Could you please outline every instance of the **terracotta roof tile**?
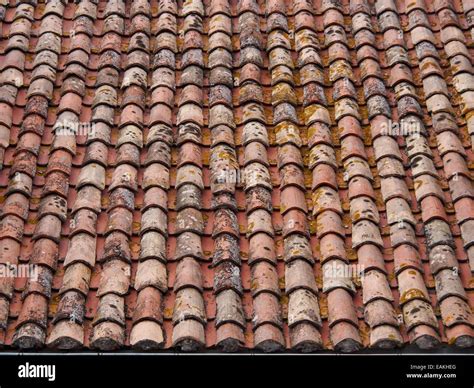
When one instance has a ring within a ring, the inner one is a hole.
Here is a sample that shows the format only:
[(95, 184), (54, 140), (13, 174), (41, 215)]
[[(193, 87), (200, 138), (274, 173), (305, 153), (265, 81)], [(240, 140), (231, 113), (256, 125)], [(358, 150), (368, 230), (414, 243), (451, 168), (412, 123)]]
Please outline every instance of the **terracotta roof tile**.
[(22, 263), (34, 264), (37, 276), (26, 279), (0, 277), (0, 340), (7, 348), (38, 349), (47, 346), (57, 349), (142, 350), (164, 349), (238, 351), (248, 348), (267, 352), (288, 350), (310, 352), (322, 349), (350, 352), (366, 347), (389, 349), (413, 342), (425, 350), (444, 342), (462, 347), (473, 347), (472, 276), (474, 269), (474, 190), (471, 176), (474, 132), (474, 85), (471, 54), (474, 8), (470, 1), (328, 1), (180, 1), (134, 0), (63, 2), (58, 0), (40, 4), (0, 4), (0, 24), (3, 32), (0, 47), (0, 254), (1, 268)]

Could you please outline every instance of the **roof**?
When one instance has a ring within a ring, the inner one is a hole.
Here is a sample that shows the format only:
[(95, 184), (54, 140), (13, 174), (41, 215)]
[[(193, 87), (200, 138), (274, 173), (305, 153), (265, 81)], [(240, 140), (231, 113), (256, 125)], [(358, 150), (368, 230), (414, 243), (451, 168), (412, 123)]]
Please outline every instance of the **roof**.
[(269, 351), (316, 351), (322, 349), (349, 352), (364, 348), (393, 349), (412, 343), (425, 350), (445, 342), (454, 347), (473, 347), (474, 259), (474, 83), (472, 63), (474, 31), (474, 1), (353, 1), (164, 0), (49, 2), (1, 2), (0, 83), (0, 210), (0, 339), (5, 349), (156, 350), (161, 349), (238, 351), (246, 349)]

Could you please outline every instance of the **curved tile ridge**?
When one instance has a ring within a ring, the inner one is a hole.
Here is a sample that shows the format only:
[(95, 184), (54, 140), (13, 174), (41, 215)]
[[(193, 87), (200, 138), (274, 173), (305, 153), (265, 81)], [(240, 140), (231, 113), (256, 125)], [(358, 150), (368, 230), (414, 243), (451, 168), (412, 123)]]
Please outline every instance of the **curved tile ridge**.
[(247, 233), (249, 248), (249, 257), (248, 261), (251, 271), (251, 277), (253, 304), (253, 317), (254, 347), (267, 352), (282, 350), (285, 344), (279, 299), (280, 291), (278, 283), (277, 264), (275, 249), (275, 234), (272, 219), (272, 184), (270, 176), (267, 151), (269, 142), (263, 103), (263, 95), (260, 76), (264, 61), (262, 53), (263, 40), (260, 30), (259, 6), (255, 0), (244, 0), (239, 2), (238, 17), (240, 49), (239, 101), (242, 107), (242, 143), (244, 147), (244, 187), (246, 199)]
[(9, 5), (9, 0), (0, 0), (0, 30), (3, 29), (3, 23), (5, 16), (7, 8)]
[[(101, 211), (101, 192), (105, 187), (106, 175), (105, 171), (108, 166), (108, 152), (111, 141), (111, 130), (114, 123), (114, 113), (117, 106), (117, 92), (121, 58), (120, 45), (123, 32), (123, 17), (114, 2), (109, 2), (106, 7), (104, 25), (102, 32), (99, 63), (92, 106), (91, 129), (87, 134), (87, 146), (76, 186), (76, 197), (72, 207), (70, 223), (69, 246), (64, 262), (64, 277), (59, 293), (60, 297), (56, 313), (52, 321), (52, 330), (47, 340), (48, 346), (61, 349), (77, 349), (84, 347), (84, 321), (86, 300), (90, 289), (91, 278), (96, 262), (97, 219)], [(93, 31), (92, 20), (83, 14), (84, 27), (89, 31)]]
[[(407, 151), (414, 180), (415, 194), (422, 213), (431, 271), (435, 280), (437, 298), (448, 342), (467, 347), (473, 345), (474, 335), (472, 328), (472, 318), (466, 294), (457, 272), (458, 264), (454, 250), (455, 246), (445, 210), (445, 199), (433, 161), (433, 157), (426, 138), (427, 134), (422, 121), (423, 117), (422, 110), (417, 98), (402, 31), (399, 23), (395, 3), (386, 1), (383, 13), (378, 15), (381, 20), (386, 12), (392, 12), (394, 25), (384, 25), (386, 50), (396, 50), (400, 55), (393, 56), (390, 63), (392, 85), (397, 91), (398, 120), (407, 122), (413, 130), (406, 134)], [(448, 129), (443, 125), (435, 128), (446, 175), (450, 180), (452, 174), (468, 171), (466, 164), (462, 170), (455, 170), (464, 163), (462, 145), (444, 152), (443, 148), (454, 143), (442, 136)], [(437, 59), (428, 55), (419, 57), (425, 95), (429, 99), (443, 93), (447, 88), (443, 79), (437, 75), (430, 75), (425, 78), (423, 62), (428, 59), (433, 61)], [(449, 117), (449, 112), (431, 110), (432, 122), (439, 126), (440, 118)], [(472, 198), (464, 198), (462, 214), (472, 217)], [(460, 221), (457, 213), (461, 234), (465, 229), (465, 222), (469, 230), (473, 228), (466, 219)], [(416, 20), (423, 20), (421, 10), (415, 8)], [(453, 188), (457, 182), (450, 186), (453, 199), (455, 195)], [(390, 38), (394, 33), (400, 38), (395, 40)], [(451, 117), (450, 123), (454, 123), (454, 117)], [(427, 49), (420, 48), (417, 53)], [(414, 20), (413, 12), (410, 17)]]
[[(359, 333), (358, 321), (353, 299), (355, 288), (348, 270), (348, 260), (345, 245), (345, 232), (342, 220), (343, 213), (336, 180), (336, 173), (338, 168), (330, 131), (331, 121), (324, 93), (324, 79), (323, 66), (319, 53), (319, 44), (314, 28), (314, 19), (312, 5), (306, 1), (298, 1), (294, 5), (296, 33), (296, 50), (298, 54), (298, 66), (303, 93), (304, 119), (308, 131), (309, 167), (312, 173), (312, 214), (316, 222), (316, 235), (319, 241), (319, 249), (323, 280), (323, 292), (327, 295), (328, 319), (331, 341), (335, 350), (345, 352), (352, 352), (360, 349), (362, 345)], [(325, 3), (323, 8), (328, 7), (329, 3)]]
[[(147, 0), (134, 0), (129, 10), (130, 24), (126, 66), (121, 85), (122, 95), (118, 139), (117, 137), (115, 165), (108, 190), (109, 200), (107, 211), (107, 222), (103, 255), (100, 257), (101, 275), (97, 293), (99, 300), (92, 325), (90, 344), (91, 348), (103, 350), (115, 350), (125, 345), (125, 296), (129, 293), (131, 273), (131, 257), (130, 246), (134, 213), (135, 195), (138, 190), (138, 170), (140, 166), (140, 151), (142, 146), (145, 104), (145, 97), (148, 85), (147, 73), (149, 62), (150, 7)], [(115, 19), (122, 25), (122, 18), (126, 18), (124, 1), (117, 1), (108, 13), (118, 15)], [(111, 107), (106, 114), (110, 124), (114, 124), (110, 115), (114, 112)], [(117, 33), (115, 47), (120, 47), (120, 37)], [(106, 171), (101, 167), (100, 176)], [(142, 219), (143, 225), (147, 219)]]
[[(148, 125), (149, 129), (146, 140), (146, 153), (142, 184), (144, 195), (140, 240), (140, 256), (134, 286), (138, 293), (133, 318), (132, 329), (130, 335), (130, 344), (135, 350), (155, 350), (164, 346), (163, 318), (162, 304), (164, 295), (168, 288), (166, 264), (167, 260), (166, 248), (168, 213), (168, 193), (170, 186), (171, 149), (173, 142), (172, 118), (175, 96), (175, 87), (176, 39), (177, 23), (176, 18), (177, 6), (175, 1), (159, 2), (156, 24), (157, 31), (153, 41), (154, 53), (152, 67), (151, 99), (150, 114)], [(137, 8), (137, 21), (144, 20), (140, 24), (146, 23), (147, 30), (149, 30), (147, 2), (142, 2), (139, 16)], [(128, 135), (130, 141), (136, 144), (141, 141), (135, 127)]]
[[(407, 10), (411, 28), (411, 41), (415, 47), (425, 94), (427, 109), (431, 115), (439, 153), (442, 160), (445, 174), (448, 182), (457, 220), (468, 257), (472, 273), (474, 271), (474, 187), (469, 173), (466, 153), (459, 136), (460, 132), (456, 122), (457, 114), (450, 102), (450, 94), (440, 66), (440, 58), (435, 46), (435, 39), (423, 7), (425, 3), (421, 0)], [(458, 40), (449, 38), (459, 36), (449, 30), (449, 35), (446, 31), (441, 34), (446, 54), (449, 59), (459, 61), (471, 58), (464, 44)], [(472, 75), (465, 79), (468, 73), (464, 73), (462, 86), (466, 91), (460, 95), (467, 100), (463, 103), (462, 113), (466, 115), (467, 121), (469, 116), (474, 115), (474, 91), (469, 91), (474, 85), (472, 81)], [(458, 84), (459, 78), (453, 75), (454, 85)], [(401, 75), (394, 80), (399, 82), (405, 78)], [(473, 69), (466, 65), (466, 70)]]
[(209, 18), (209, 77), (210, 81), (209, 104), (209, 128), (211, 132), (211, 142), (210, 159), (213, 218), (213, 226), (214, 252), (212, 265), (214, 270), (214, 290), (217, 308), (216, 314), (217, 344), (223, 351), (236, 351), (245, 344), (244, 332), (246, 325), (241, 298), (243, 292), (240, 267), (241, 263), (239, 240), (240, 229), (237, 217), (238, 210), (235, 195), (236, 185), (240, 172), (235, 146), (234, 134), (236, 127), (233, 111), (232, 89), (234, 81), (232, 71), (232, 22), (229, 1), (212, 1), (208, 10)]
[[(361, 124), (362, 117), (358, 102), (355, 81), (344, 23), (344, 15), (341, 7), (329, 7), (324, 10), (323, 17), (326, 44), (329, 60), (329, 77), (333, 87), (334, 112), (339, 134), (341, 147), (341, 160), (344, 171), (344, 179), (348, 184), (352, 230), (352, 248), (356, 251), (361, 274), (362, 296), (365, 320), (370, 328), (369, 346), (380, 348), (393, 348), (402, 345), (403, 339), (400, 333), (399, 324), (393, 302), (393, 297), (387, 277), (388, 272), (383, 257), (384, 245), (379, 227), (380, 217), (373, 188), (373, 178), (363, 140), (364, 140)], [(330, 134), (320, 131), (314, 133), (311, 144), (323, 143)]]
[(202, 212), (202, 194), (204, 189), (201, 148), (202, 144), (202, 129), (204, 124), (203, 109), (204, 64), (203, 47), (203, 36), (204, 6), (202, 0), (191, 0), (184, 3), (181, 9), (183, 20), (182, 30), (183, 42), (181, 60), (181, 76), (179, 82), (181, 89), (177, 117), (178, 135), (177, 142), (179, 149), (178, 164), (176, 180), (176, 232), (177, 238), (175, 258), (178, 262), (176, 269), (176, 279), (173, 289), (175, 296), (174, 308), (172, 320), (173, 325), (172, 344), (184, 351), (196, 351), (205, 345), (205, 326), (207, 321), (203, 295), (203, 281), (199, 260), (204, 260), (201, 237), (204, 231), (204, 222)]
[(377, 55), (372, 21), (370, 17), (370, 9), (365, 0), (351, 1), (352, 31), (357, 52), (357, 59), (361, 69), (361, 79), (364, 90), (364, 96), (367, 103), (368, 114), (376, 163), (380, 179), (382, 198), (385, 204), (387, 215), (387, 221), (390, 227), (390, 237), (392, 245), (400, 298), (399, 303), (402, 310), (405, 326), (411, 342), (415, 343), (422, 348), (431, 348), (439, 344), (438, 323), (424, 282), (422, 265), (417, 248), (418, 244), (415, 233), (416, 221), (410, 207), (411, 197), (405, 178), (402, 155), (395, 138), (390, 131), (391, 109), (386, 94), (386, 90)]
[[(453, 85), (461, 102), (460, 110), (466, 121), (469, 134), (471, 138), (471, 147), (474, 151), (474, 77), (473, 68), (471, 62), (472, 55), (468, 51), (466, 38), (460, 24), (458, 17), (453, 8), (453, 5), (448, 0), (434, 0), (434, 7), (439, 19), (440, 29), (440, 38), (449, 61)], [(424, 10), (414, 10), (415, 15), (420, 15), (421, 20), (427, 21), (426, 15)], [(418, 21), (416, 25), (414, 23), (410, 25), (411, 29), (423, 24)], [(474, 12), (471, 12), (467, 20), (474, 18)], [(424, 79), (424, 84), (430, 85), (430, 79)], [(428, 23), (427, 28), (431, 30), (431, 25)]]
[(471, 39), (473, 39), (474, 41), (474, 1), (470, 0), (462, 0), (462, 4), (467, 23), (471, 31)]
[[(19, 89), (24, 85), (24, 79), (23, 75), (25, 66), (25, 57), (29, 48), (31, 29), (34, 22), (34, 12), (37, 1), (32, 1), (28, 3), (17, 4), (13, 21), (10, 26), (7, 45), (4, 53), (5, 55), (0, 74), (0, 170), (2, 170), (5, 151), (9, 145), (13, 111), (18, 93)], [(44, 35), (42, 41), (47, 39)], [(0, 29), (3, 25), (0, 21)], [(50, 15), (49, 20), (52, 20)]]
[[(25, 349), (43, 347), (46, 337), (48, 303), (51, 296), (52, 279), (56, 269), (62, 225), (66, 219), (67, 211), (67, 199), (72, 160), (76, 153), (76, 133), (80, 126), (80, 116), (90, 53), (92, 30), (84, 29), (83, 18), (89, 18), (92, 24), (95, 18), (96, 4), (86, 1), (79, 4), (76, 8), (70, 50), (67, 58), (56, 122), (54, 128), (54, 139), (50, 150), (48, 167), (45, 173), (45, 182), (41, 196), (36, 227), (32, 238), (33, 244), (33, 254), (29, 262), (37, 265), (37, 276), (29, 278), (23, 294), (23, 302), (13, 338), (13, 346)], [(48, 36), (43, 42), (46, 48), (54, 47), (55, 54), (60, 54), (61, 31), (52, 28), (58, 24), (49, 25), (45, 25)], [(48, 105), (35, 104), (35, 108), (40, 114)]]
[[(290, 345), (293, 349), (305, 352), (315, 351), (323, 346), (320, 331), (322, 325), (318, 300), (318, 289), (313, 268), (315, 262), (312, 254), (307, 216), (308, 211), (305, 194), (304, 164), (301, 151), (302, 141), (299, 130), (299, 121), (296, 110), (297, 102), (293, 73), (294, 67), (291, 52), (286, 2), (282, 0), (274, 0), (266, 2), (267, 26), (267, 49), (269, 60), (269, 70), (271, 74), (273, 117), (273, 126), (277, 145), (280, 188), (280, 212), (283, 222), (283, 244), (285, 267), (285, 283), (288, 300), (288, 315), (287, 320), (289, 329)], [(262, 153), (264, 146), (260, 143), (256, 143), (255, 154)]]
[[(33, 180), (36, 174), (37, 161), (42, 139), (49, 106), (51, 102), (54, 84), (56, 80), (58, 59), (61, 49), (62, 21), (64, 6), (60, 1), (50, 1), (45, 8), (40, 28), (42, 32), (39, 36), (36, 48), (31, 78), (27, 93), (27, 101), (20, 130), (14, 159), (10, 172), (10, 181), (5, 193), (0, 222), (0, 267), (5, 273), (6, 265), (17, 265), (20, 254), (22, 240), (29, 211), (29, 201), (33, 188)], [(10, 302), (13, 296), (14, 278), (1, 276), (0, 281), (0, 331), (6, 330), (9, 313)], [(21, 72), (21, 80), (23, 75), (24, 52), (19, 49), (13, 49), (7, 53), (4, 69), (14, 69)], [(14, 106), (16, 97), (17, 87), (9, 84), (5, 84), (0, 87), (0, 97), (2, 104), (8, 102), (9, 106)], [(32, 23), (28, 15), (32, 15), (32, 8), (23, 3), (17, 11), (18, 20), (27, 19), (26, 24)], [(31, 258), (31, 264), (36, 264), (42, 262), (43, 258), (36, 252)], [(54, 269), (55, 259), (52, 263)]]

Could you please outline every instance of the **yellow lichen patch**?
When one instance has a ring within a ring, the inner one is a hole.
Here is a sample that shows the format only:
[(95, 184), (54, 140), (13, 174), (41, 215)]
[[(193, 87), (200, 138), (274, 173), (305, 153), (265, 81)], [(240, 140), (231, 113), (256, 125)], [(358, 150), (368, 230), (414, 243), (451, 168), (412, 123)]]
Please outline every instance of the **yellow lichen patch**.
[[(295, 29), (295, 23), (293, 18), (289, 19), (288, 20), (288, 29), (291, 31)], [(291, 13), (289, 8), (288, 11), (290, 13)]]
[(312, 175), (309, 171), (305, 170), (304, 173), (304, 183), (305, 187), (311, 187), (312, 181)]
[(371, 130), (370, 126), (363, 126), (362, 128), (364, 143), (365, 146), (371, 146), (372, 144)]
[(440, 185), (443, 190), (448, 190), (449, 188), (449, 186), (446, 180), (444, 179), (440, 179), (439, 182)]
[(336, 157), (332, 148), (324, 144), (318, 144), (311, 148), (309, 156), (309, 160), (308, 160), (310, 168), (313, 168), (319, 162), (325, 163), (330, 165), (335, 168), (337, 168)]
[[(438, 145), (436, 137), (432, 136), (430, 136), (427, 138), (429, 147), (434, 148), (436, 148)], [(442, 145), (444, 144), (439, 144)]]
[(47, 168), (39, 166), (36, 171), (36, 174), (39, 176), (44, 176), (46, 169)]
[(61, 299), (61, 295), (59, 294), (55, 294), (57, 295), (52, 296), (51, 300), (50, 300), (48, 308), (49, 308), (49, 313), (47, 313), (51, 316), (55, 316), (57, 311), (58, 306)]
[(370, 342), (370, 329), (369, 327), (365, 322), (361, 321), (359, 326), (359, 330), (362, 343), (365, 347), (369, 346)]
[(258, 289), (259, 284), (257, 279), (252, 279), (250, 285), (250, 290), (254, 291)]
[(358, 107), (357, 103), (353, 100), (348, 98), (344, 98), (335, 102), (335, 108), (334, 112), (336, 120), (338, 120), (346, 114), (351, 114), (351, 116), (355, 117), (360, 120), (360, 117), (358, 111)]
[(250, 222), (247, 226), (247, 233), (251, 233), (253, 230), (253, 229), (255, 226), (254, 222)]
[(426, 74), (433, 70), (437, 70), (437, 67), (434, 61), (436, 61), (434, 59), (430, 58), (425, 58), (420, 64), (420, 69), (422, 73), (426, 73)]
[(101, 200), (101, 207), (106, 208), (108, 207), (109, 203), (109, 199), (106, 197), (102, 197)]
[(384, 208), (385, 206), (385, 204), (382, 197), (381, 193), (377, 191), (376, 193), (375, 191), (375, 201), (377, 208)]
[(342, 223), (343, 227), (347, 229), (349, 228), (351, 224), (351, 220), (349, 215), (348, 214), (344, 214), (342, 218)]
[(325, 81), (324, 73), (322, 72), (320, 68), (316, 67), (303, 67), (299, 73), (301, 82), (302, 83), (306, 81), (323, 82)]
[(347, 188), (347, 183), (344, 179), (343, 175), (339, 174), (337, 174), (336, 176), (336, 180), (338, 185), (338, 187), (345, 189), (343, 188)]
[(356, 210), (353, 214), (352, 220), (355, 221), (359, 220), (361, 217), (360, 211), (358, 210)]
[(349, 49), (354, 49), (355, 47), (355, 39), (351, 36), (350, 35), (347, 39), (347, 44)]
[(132, 225), (132, 230), (134, 233), (138, 233), (140, 232), (141, 224), (140, 222), (133, 222)]
[(32, 205), (33, 204), (35, 205), (39, 204), (41, 199), (39, 198), (41, 197), (31, 197), (30, 201)]
[(272, 104), (276, 105), (283, 103), (290, 103), (296, 106), (297, 102), (296, 96), (292, 87), (288, 84), (284, 82), (280, 82), (272, 88)]
[(469, 111), (471, 112), (466, 113), (466, 121), (469, 121), (470, 119), (474, 119), (474, 111)]
[(285, 287), (285, 276), (282, 276), (278, 278), (278, 280), (279, 288), (284, 289)]
[(302, 150), (301, 148), (301, 154), (304, 160), (307, 160), (309, 154), (309, 150), (307, 148), (303, 148)]
[(206, 148), (207, 149), (203, 149), (201, 155), (202, 163), (205, 165), (209, 165), (210, 159), (210, 150)]
[(323, 127), (318, 125), (310, 125), (308, 128), (308, 135), (307, 133), (308, 138), (319, 137), (317, 138), (322, 138), (322, 137), (326, 138), (327, 136), (327, 134), (321, 129), (325, 127)]
[(302, 29), (296, 33), (295, 42), (296, 40), (296, 47), (299, 49), (309, 46), (310, 47), (319, 46), (319, 42), (317, 38), (317, 35), (312, 31), (308, 29)]
[(287, 82), (288, 84), (292, 84), (293, 82), (293, 74), (287, 67), (283, 66), (276, 66), (272, 71), (272, 83), (281, 82)]
[(34, 57), (33, 54), (26, 54), (25, 57), (25, 61), (29, 63), (31, 63), (32, 62)]
[(346, 255), (348, 260), (351, 261), (357, 261), (357, 255), (356, 251), (351, 248), (347, 247), (346, 250)]
[(415, 179), (413, 183), (413, 187), (416, 191), (417, 190), (422, 187), (424, 183), (423, 180), (417, 179)]
[(171, 319), (173, 315), (173, 308), (171, 307), (167, 307), (163, 309), (163, 317), (166, 319)]
[(312, 193), (312, 198), (313, 204), (318, 204), (318, 203), (320, 200), (326, 193), (322, 190), (318, 189)]
[(454, 345), (454, 344), (456, 341), (456, 337), (451, 337), (449, 338), (448, 339), (448, 345)]
[(267, 48), (269, 51), (271, 46), (271, 48), (282, 47), (291, 47), (291, 45), (289, 39), (289, 34), (285, 32), (281, 31), (273, 30), (268, 34), (267, 41)]
[(203, 144), (210, 144), (210, 135), (209, 131), (203, 131), (202, 136)]
[(381, 189), (381, 180), (380, 176), (376, 175), (377, 171), (372, 168), (372, 175), (374, 178), (372, 187), (377, 190)]
[(308, 125), (313, 121), (319, 120), (320, 121), (324, 118), (323, 122), (328, 122), (329, 120), (329, 114), (328, 110), (324, 107), (318, 104), (314, 104), (307, 106), (304, 110), (304, 117), (306, 125)]
[(270, 123), (274, 120), (272, 118), (273, 116), (273, 109), (270, 107), (265, 106), (263, 110), (264, 115), (266, 120), (266, 122)]
[[(283, 240), (281, 239), (276, 239), (275, 242), (275, 247), (278, 248), (284, 247), (283, 246)], [(275, 225), (275, 231), (277, 231), (278, 226)]]
[(323, 230), (324, 232), (325, 225), (322, 221), (321, 222), (319, 216), (318, 219), (316, 221), (316, 234), (319, 235)]
[[(319, 301), (320, 313), (321, 318), (325, 319), (328, 315), (328, 311), (327, 298), (325, 294), (321, 294)], [(318, 287), (322, 287), (322, 284), (318, 284)]]
[(280, 297), (280, 301), (282, 312), (282, 317), (283, 319), (287, 319), (288, 313), (288, 307), (289, 299), (287, 295), (283, 295)]
[(253, 331), (249, 330), (251, 331), (246, 331), (244, 334), (246, 344), (247, 343), (253, 343), (254, 341)]
[(302, 146), (301, 140), (299, 134), (298, 127), (292, 123), (287, 121), (285, 121), (280, 123), (274, 127), (275, 135), (277, 144), (281, 145), (290, 142), (295, 144), (298, 146)]
[(140, 243), (139, 243), (132, 241), (130, 244), (131, 251), (136, 254), (139, 254), (140, 252)]
[(405, 303), (411, 300), (416, 299), (426, 299), (425, 295), (424, 294), (421, 290), (414, 288), (412, 288), (407, 290), (401, 295), (400, 299), (400, 303)]
[(337, 60), (332, 63), (330, 67), (329, 75), (329, 79), (332, 83), (333, 82), (342, 77), (348, 78), (352, 80), (353, 78), (353, 74), (351, 66), (346, 60)]
[(451, 101), (452, 105), (462, 105), (463, 101), (460, 96), (456, 95), (458, 94), (451, 93)]

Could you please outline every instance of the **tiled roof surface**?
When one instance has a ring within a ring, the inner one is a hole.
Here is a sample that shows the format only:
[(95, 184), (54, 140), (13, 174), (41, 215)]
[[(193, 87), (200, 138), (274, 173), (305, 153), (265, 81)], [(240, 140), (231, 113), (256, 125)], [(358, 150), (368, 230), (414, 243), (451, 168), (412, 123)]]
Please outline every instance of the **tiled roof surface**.
[(98, 349), (103, 350), (168, 348), (235, 351), (247, 348), (267, 351), (331, 349), (350, 352), (364, 347), (391, 348), (413, 343), (426, 350), (442, 342), (461, 347), (473, 346), (474, 260), (474, 75), (472, 64), (474, 29), (474, 1), (269, 0), (173, 0), (13, 2), (0, 1), (0, 160), (0, 271), (29, 264), (35, 276), (0, 276), (0, 342), (8, 348)]

